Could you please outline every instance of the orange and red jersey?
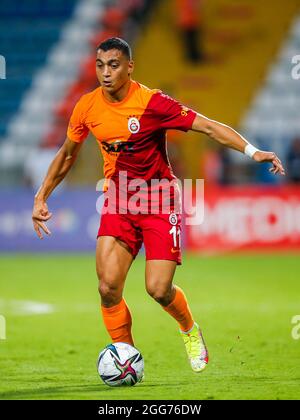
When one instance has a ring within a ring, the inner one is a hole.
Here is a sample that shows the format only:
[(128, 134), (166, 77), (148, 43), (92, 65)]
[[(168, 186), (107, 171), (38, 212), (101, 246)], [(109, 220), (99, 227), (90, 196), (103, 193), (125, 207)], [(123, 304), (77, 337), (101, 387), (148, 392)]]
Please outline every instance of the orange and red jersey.
[(106, 100), (100, 87), (81, 97), (74, 109), (69, 124), (67, 134), (68, 138), (75, 142), (83, 142), (90, 131), (96, 138), (104, 159), (104, 174), (106, 179), (117, 180), (120, 171), (127, 171), (127, 177), (129, 181), (136, 178), (148, 181), (152, 179), (166, 179), (171, 180), (175, 178), (169, 162), (166, 147), (166, 129), (176, 129), (184, 131), (191, 129), (196, 113), (190, 109), (183, 106), (178, 102), (156, 89), (152, 90), (136, 81), (132, 81), (127, 95), (122, 101), (113, 103)]
[[(170, 181), (176, 180), (169, 162), (166, 146), (166, 130), (171, 129), (186, 131), (192, 128), (196, 113), (192, 110), (183, 106), (178, 102), (156, 89), (152, 90), (132, 80), (127, 96), (121, 102), (109, 102), (105, 98), (101, 87), (81, 97), (75, 107), (71, 117), (67, 133), (69, 139), (76, 142), (83, 142), (90, 130), (96, 138), (104, 159), (104, 175), (106, 180), (103, 189), (111, 193), (109, 201), (114, 204), (113, 184), (119, 192), (116, 203), (119, 209), (127, 208), (129, 198), (135, 195), (136, 187), (132, 184), (136, 182), (140, 193), (140, 208), (147, 212), (149, 208), (168, 213), (168, 202), (174, 210), (180, 203), (180, 195), (178, 195), (178, 185), (170, 188)], [(152, 181), (168, 180), (163, 185), (157, 186)], [(125, 196), (119, 193), (126, 192)]]

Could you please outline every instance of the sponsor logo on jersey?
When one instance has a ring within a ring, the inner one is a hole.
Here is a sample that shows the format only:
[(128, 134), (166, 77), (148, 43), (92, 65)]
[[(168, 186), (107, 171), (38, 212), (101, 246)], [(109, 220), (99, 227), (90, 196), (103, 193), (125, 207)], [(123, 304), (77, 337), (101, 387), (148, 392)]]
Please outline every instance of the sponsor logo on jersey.
[(94, 128), (102, 124), (102, 122), (98, 123), (91, 123), (91, 127)]
[(130, 117), (128, 120), (128, 127), (129, 131), (133, 134), (138, 133), (140, 129), (140, 124), (139, 120), (135, 117)]
[(169, 216), (169, 221), (171, 225), (176, 225), (178, 220), (177, 217), (178, 216), (174, 213), (171, 213)]
[(117, 140), (114, 142), (110, 143), (103, 141), (101, 143), (104, 150), (108, 153), (115, 153), (126, 152), (130, 153), (134, 151), (133, 148), (134, 142), (133, 142)]

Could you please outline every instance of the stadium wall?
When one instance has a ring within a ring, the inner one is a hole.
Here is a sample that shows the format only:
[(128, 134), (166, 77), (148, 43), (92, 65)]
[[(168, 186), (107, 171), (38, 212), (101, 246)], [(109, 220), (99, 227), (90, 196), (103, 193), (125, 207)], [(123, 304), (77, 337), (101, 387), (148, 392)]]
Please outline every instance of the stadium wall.
[[(222, 252), (244, 250), (300, 250), (300, 187), (289, 185), (277, 187), (257, 187), (252, 186), (218, 187), (205, 188), (204, 224), (188, 226), (183, 225), (184, 250), (205, 253)], [(53, 234), (41, 241), (37, 238), (32, 226), (31, 216), (33, 195), (32, 190), (20, 189), (18, 190), (2, 190), (0, 206), (0, 252), (85, 252), (94, 251), (99, 223), (99, 215), (96, 207), (100, 207), (102, 198), (96, 190), (86, 189), (62, 190), (54, 194), (49, 200), (49, 207), (54, 216), (48, 225)]]
[(233, 186), (205, 188), (204, 224), (186, 227), (186, 249), (206, 253), (246, 250), (285, 250), (300, 249), (300, 186), (287, 185), (281, 186)]

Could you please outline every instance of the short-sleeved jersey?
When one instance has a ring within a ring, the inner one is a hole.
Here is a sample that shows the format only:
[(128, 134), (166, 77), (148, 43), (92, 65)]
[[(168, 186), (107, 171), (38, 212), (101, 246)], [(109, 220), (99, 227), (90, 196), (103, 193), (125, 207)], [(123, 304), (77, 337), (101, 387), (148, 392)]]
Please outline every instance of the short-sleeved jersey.
[(184, 131), (191, 129), (196, 113), (158, 90), (153, 90), (135, 81), (132, 81), (127, 96), (120, 102), (110, 102), (106, 100), (100, 87), (81, 97), (75, 107), (70, 120), (67, 133), (68, 138), (75, 142), (83, 142), (90, 130), (96, 138), (104, 159), (104, 174), (106, 179), (116, 179), (120, 171), (127, 171), (128, 180), (138, 178), (147, 181), (154, 179), (166, 179), (171, 180), (175, 178), (169, 162), (166, 147), (166, 129), (176, 129)]

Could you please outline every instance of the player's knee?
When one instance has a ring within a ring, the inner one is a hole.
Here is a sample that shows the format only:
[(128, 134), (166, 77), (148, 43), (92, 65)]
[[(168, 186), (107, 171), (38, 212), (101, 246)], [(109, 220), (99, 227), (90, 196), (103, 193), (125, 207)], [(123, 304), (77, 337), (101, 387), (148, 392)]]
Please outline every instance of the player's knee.
[(161, 305), (166, 306), (171, 302), (171, 290), (168, 288), (153, 286), (147, 286), (147, 291), (150, 296)]
[(98, 289), (102, 302), (106, 304), (113, 304), (119, 300), (120, 298), (120, 293), (119, 288), (112, 285), (106, 282), (102, 281), (100, 281), (98, 287)]

